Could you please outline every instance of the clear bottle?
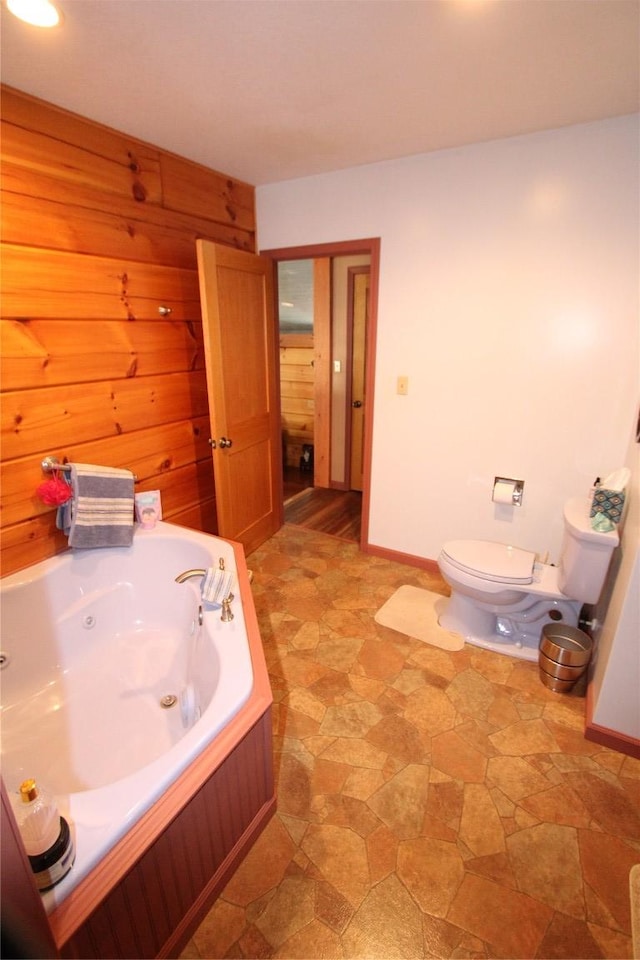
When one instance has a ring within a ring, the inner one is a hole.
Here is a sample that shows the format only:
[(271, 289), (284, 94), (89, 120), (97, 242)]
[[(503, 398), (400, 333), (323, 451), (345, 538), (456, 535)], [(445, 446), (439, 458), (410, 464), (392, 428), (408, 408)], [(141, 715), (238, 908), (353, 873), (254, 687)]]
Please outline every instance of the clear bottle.
[(60, 815), (55, 801), (46, 790), (39, 788), (34, 779), (27, 779), (20, 784), (18, 801), (13, 807), (24, 845), (39, 889), (43, 891), (53, 886), (67, 874), (74, 862), (75, 853), (69, 825)]

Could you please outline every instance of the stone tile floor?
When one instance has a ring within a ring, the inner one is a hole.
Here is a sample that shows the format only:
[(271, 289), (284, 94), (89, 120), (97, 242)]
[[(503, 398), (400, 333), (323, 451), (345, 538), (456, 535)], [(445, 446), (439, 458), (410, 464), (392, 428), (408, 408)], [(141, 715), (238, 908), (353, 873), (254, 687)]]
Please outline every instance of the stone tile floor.
[(194, 958), (631, 958), (629, 871), (640, 859), (640, 761), (588, 742), (583, 737), (584, 699), (552, 693), (539, 682), (537, 666), (465, 645), (463, 651), (447, 652), (376, 625), (374, 612), (404, 583), (446, 593), (439, 576), (360, 553), (355, 544), (287, 525), (250, 557), (256, 603), (274, 696), (275, 763), (279, 809), (183, 952), (183, 960)]

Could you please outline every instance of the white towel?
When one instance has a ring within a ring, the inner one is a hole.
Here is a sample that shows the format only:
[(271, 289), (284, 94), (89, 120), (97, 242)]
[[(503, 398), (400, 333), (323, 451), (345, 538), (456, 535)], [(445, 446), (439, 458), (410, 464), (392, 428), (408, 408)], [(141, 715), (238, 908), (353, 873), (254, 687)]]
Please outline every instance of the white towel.
[(134, 524), (134, 475), (127, 470), (89, 464), (71, 463), (70, 468), (71, 485), (73, 492), (69, 530), (69, 546), (80, 548), (93, 548), (109, 546), (130, 546), (133, 540)]
[(221, 605), (223, 600), (227, 598), (232, 591), (234, 580), (233, 573), (211, 567), (207, 571), (202, 583), (201, 596), (204, 601), (208, 603)]

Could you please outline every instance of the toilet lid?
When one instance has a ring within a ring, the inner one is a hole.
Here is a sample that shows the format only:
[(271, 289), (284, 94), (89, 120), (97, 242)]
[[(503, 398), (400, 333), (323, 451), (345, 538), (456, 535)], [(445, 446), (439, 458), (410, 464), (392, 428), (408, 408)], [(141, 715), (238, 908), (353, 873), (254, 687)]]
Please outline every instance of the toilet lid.
[(535, 553), (492, 541), (474, 540), (457, 540), (445, 543), (442, 549), (444, 554), (454, 566), (466, 572), (494, 582), (525, 584), (532, 583)]

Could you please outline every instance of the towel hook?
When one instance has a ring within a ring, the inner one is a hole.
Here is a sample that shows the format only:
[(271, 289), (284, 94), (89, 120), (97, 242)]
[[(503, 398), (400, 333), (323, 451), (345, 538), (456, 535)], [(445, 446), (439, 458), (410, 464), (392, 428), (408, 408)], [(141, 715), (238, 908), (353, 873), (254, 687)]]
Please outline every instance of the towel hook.
[(57, 457), (49, 455), (41, 460), (41, 469), (46, 473), (58, 470), (64, 470), (68, 471), (70, 469), (68, 465), (61, 463)]

